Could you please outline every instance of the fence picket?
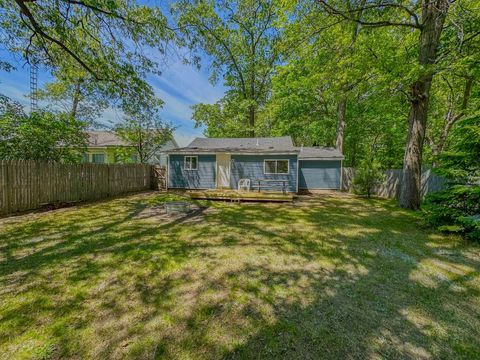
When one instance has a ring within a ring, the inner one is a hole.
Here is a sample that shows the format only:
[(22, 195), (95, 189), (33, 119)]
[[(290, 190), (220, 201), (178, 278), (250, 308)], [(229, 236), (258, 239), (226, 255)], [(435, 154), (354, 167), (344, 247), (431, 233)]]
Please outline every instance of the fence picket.
[(151, 178), (152, 174), (160, 174), (153, 170), (151, 165), (136, 164), (132, 165), (80, 164), (71, 164), (51, 163), (32, 161), (24, 161), (0, 160), (0, 214), (6, 214), (38, 208), (47, 203), (56, 203), (92, 200), (118, 195), (130, 192), (149, 189), (154, 182)]
[[(374, 189), (374, 193), (379, 196), (387, 198), (397, 198), (398, 196), (399, 189), (402, 179), (402, 169), (385, 170), (385, 180), (378, 186)], [(445, 188), (446, 182), (443, 178), (435, 174), (430, 170), (423, 170), (421, 177), (421, 196), (424, 197), (429, 193), (441, 190)], [(355, 168), (344, 167), (342, 175), (342, 190), (346, 190), (348, 191), (353, 190), (353, 183), (355, 175)]]

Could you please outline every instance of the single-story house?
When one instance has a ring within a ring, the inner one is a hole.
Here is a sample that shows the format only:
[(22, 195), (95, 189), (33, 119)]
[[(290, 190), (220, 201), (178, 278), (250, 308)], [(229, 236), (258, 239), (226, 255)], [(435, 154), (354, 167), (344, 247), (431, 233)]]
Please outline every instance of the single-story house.
[[(110, 164), (122, 162), (135, 163), (139, 162), (138, 156), (136, 155), (134, 147), (127, 143), (112, 131), (87, 131), (88, 139), (87, 151), (83, 154), (83, 158), (82, 162), (89, 163), (101, 163)], [(167, 156), (166, 151), (179, 147), (174, 138), (162, 146), (162, 148), (157, 151), (148, 162), (153, 165), (167, 166)]]
[(331, 189), (341, 189), (341, 179), (343, 155), (337, 149), (324, 147), (296, 147), (289, 136), (283, 137), (245, 138), (196, 138), (188, 146), (174, 149), (168, 151), (168, 188), (177, 189), (207, 189), (222, 188), (237, 189), (239, 179), (249, 179), (253, 189), (259, 186), (264, 190), (280, 190), (279, 186), (286, 186), (288, 192), (296, 192), (304, 190)]

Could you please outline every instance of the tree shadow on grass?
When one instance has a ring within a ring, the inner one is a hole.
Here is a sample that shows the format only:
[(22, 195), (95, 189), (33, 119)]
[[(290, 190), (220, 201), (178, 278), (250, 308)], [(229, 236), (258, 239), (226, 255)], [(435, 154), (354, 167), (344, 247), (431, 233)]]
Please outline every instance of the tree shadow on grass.
[[(46, 317), (58, 322), (50, 331), (62, 340), (55, 346), (63, 348), (60, 353), (67, 352), (73, 343), (82, 348), (75, 335), (80, 328), (90, 325), (95, 317), (88, 302), (96, 297), (101, 300), (94, 310), (104, 309), (104, 317), (113, 319), (126, 312), (120, 299), (128, 298), (133, 287), (142, 297), (142, 284), (147, 278), (142, 274), (120, 272), (125, 263), (132, 263), (142, 268), (145, 264), (150, 267), (149, 271), (161, 271), (173, 263), (181, 263), (186, 257), (191, 247), (186, 243), (173, 236), (177, 225), (201, 215), (204, 208), (174, 220), (169, 224), (164, 223), (157, 226), (148, 226), (134, 219), (148, 205), (144, 202), (134, 200), (121, 202), (122, 210), (107, 204), (95, 205), (90, 213), (86, 207), (81, 215), (71, 211), (66, 219), (50, 215), (45, 218), (16, 225), (13, 232), (5, 231), (8, 237), (4, 239), (2, 259), (0, 266), (1, 295), (10, 297), (0, 312), (3, 325), (0, 329), (0, 346), (13, 338), (41, 325)], [(38, 243), (39, 247), (32, 246), (32, 237)], [(168, 289), (166, 280), (159, 288)], [(128, 284), (131, 279), (139, 283)]]
[[(358, 358), (471, 358), (478, 355), (479, 339), (478, 279), (480, 258), (473, 248), (418, 228), (414, 214), (398, 210), (389, 202), (328, 198), (313, 198), (296, 204), (215, 204), (205, 211), (161, 224), (137, 217), (151, 202), (128, 200), (99, 205), (80, 212), (72, 212), (58, 224), (51, 218), (20, 226), (21, 233), (11, 234), (9, 253), (0, 264), (0, 279), (5, 286), (1, 296), (9, 296), (9, 304), (1, 311), (0, 346), (27, 336), (29, 331), (41, 329), (47, 334), (45, 339), (37, 335), (42, 346), (52, 346), (56, 357), (137, 358)], [(48, 241), (30, 254), (31, 240), (39, 234)]]
[[(433, 249), (429, 246), (429, 234), (415, 227), (411, 214), (391, 208), (388, 203), (370, 202), (376, 208), (367, 208), (367, 203), (361, 208), (345, 211), (345, 207), (333, 203), (327, 204), (327, 209), (313, 206), (303, 209), (319, 236), (306, 241), (301, 237), (284, 238), (293, 248), (285, 247), (307, 260), (331, 259), (334, 266), (302, 271), (272, 271), (270, 266), (245, 269), (262, 284), (282, 284), (286, 287), (297, 282), (300, 274), (307, 279), (310, 289), (307, 302), (300, 298), (276, 303), (272, 321), (227, 354), (226, 358), (290, 359), (349, 358), (477, 358), (480, 354), (479, 327), (480, 308), (475, 308), (480, 294), (478, 284), (471, 283), (480, 276), (480, 258), (470, 259), (458, 255), (466, 248), (464, 244), (437, 246)], [(377, 217), (386, 215), (385, 211), (394, 212), (385, 219)], [(432, 263), (437, 267), (431, 271), (428, 267)], [(338, 225), (332, 229), (331, 221)], [(358, 224), (364, 233), (355, 228)], [(333, 230), (324, 234), (326, 228)]]
[[(176, 217), (154, 226), (144, 227), (143, 223), (134, 221), (140, 213), (148, 207), (146, 203), (133, 200), (125, 203), (126, 207), (119, 213), (114, 214), (110, 212), (111, 208), (102, 204), (98, 206), (102, 213), (92, 212), (93, 218), (93, 224), (88, 223), (88, 214), (83, 214), (79, 216), (72, 214), (66, 222), (56, 223), (56, 217), (52, 216), (48, 219), (29, 222), (16, 227), (14, 235), (10, 234), (10, 238), (3, 243), (2, 250), (3, 258), (0, 262), (0, 277), (19, 271), (23, 272), (33, 270), (38, 270), (45, 266), (50, 266), (55, 263), (74, 257), (79, 257), (86, 254), (92, 255), (104, 251), (119, 253), (138, 246), (138, 242), (132, 241), (135, 237), (139, 239), (148, 238), (156, 235), (183, 223), (200, 218), (207, 207), (202, 205), (193, 211)], [(13, 257), (12, 253), (21, 250), (28, 252), (23, 256)], [(38, 250), (34, 248), (34, 241), (44, 244)]]

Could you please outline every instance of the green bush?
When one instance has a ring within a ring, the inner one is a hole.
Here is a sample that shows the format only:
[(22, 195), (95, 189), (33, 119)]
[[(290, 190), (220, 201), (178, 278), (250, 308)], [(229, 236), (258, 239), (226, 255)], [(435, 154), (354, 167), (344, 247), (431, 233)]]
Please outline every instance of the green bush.
[(448, 150), (444, 152), (440, 158), (440, 165), (435, 171), (448, 180), (447, 189), (427, 196), (423, 207), (426, 221), (441, 231), (459, 233), (471, 240), (480, 241), (480, 115), (475, 115), (457, 123), (450, 137), (451, 145)]
[(366, 194), (368, 198), (371, 196), (376, 186), (380, 185), (384, 178), (384, 174), (378, 161), (371, 159), (367, 159), (362, 162), (356, 171), (355, 176), (353, 183), (355, 192), (361, 194)]
[(476, 214), (478, 215), (467, 216), (459, 218), (459, 222), (464, 226), (466, 236), (468, 239), (480, 242), (480, 215)]
[(70, 114), (41, 110), (27, 114), (10, 106), (0, 107), (0, 141), (0, 160), (27, 160), (60, 161), (71, 163), (79, 162), (87, 144), (87, 136), (85, 132), (87, 124), (74, 118)]
[(430, 194), (426, 197), (423, 210), (426, 221), (431, 225), (441, 231), (448, 232), (459, 233), (471, 240), (480, 241), (480, 186), (476, 185), (454, 185), (443, 191)]

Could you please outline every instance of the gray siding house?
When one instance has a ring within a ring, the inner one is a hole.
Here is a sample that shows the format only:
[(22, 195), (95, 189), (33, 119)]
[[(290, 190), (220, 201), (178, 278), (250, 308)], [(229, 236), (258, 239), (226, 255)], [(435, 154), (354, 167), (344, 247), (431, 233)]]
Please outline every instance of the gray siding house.
[(341, 189), (341, 172), (343, 156), (340, 152), (332, 148), (310, 147), (295, 147), (290, 137), (244, 138), (196, 138), (186, 147), (173, 149), (168, 152), (168, 188), (177, 189), (210, 189), (221, 188), (237, 189), (239, 179), (251, 179), (251, 188), (255, 190), (259, 186), (264, 190), (279, 190), (279, 186), (285, 185), (287, 191), (293, 192), (323, 189)]

